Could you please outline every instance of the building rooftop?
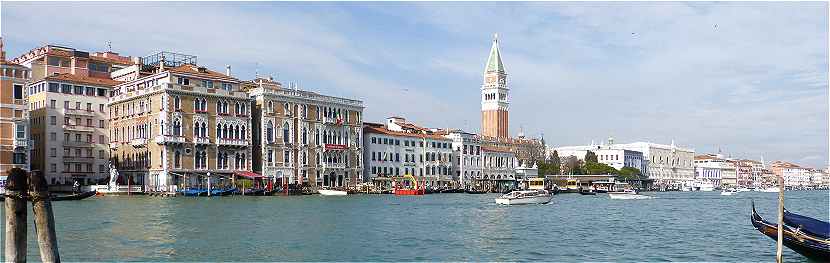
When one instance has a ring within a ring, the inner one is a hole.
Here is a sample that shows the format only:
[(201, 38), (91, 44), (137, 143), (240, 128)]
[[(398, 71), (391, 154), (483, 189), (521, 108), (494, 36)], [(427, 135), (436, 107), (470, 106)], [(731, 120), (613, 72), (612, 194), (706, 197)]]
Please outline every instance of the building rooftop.
[(42, 80), (49, 81), (59, 81), (64, 82), (73, 83), (103, 87), (113, 87), (124, 82), (109, 79), (88, 77), (65, 73), (48, 76)]

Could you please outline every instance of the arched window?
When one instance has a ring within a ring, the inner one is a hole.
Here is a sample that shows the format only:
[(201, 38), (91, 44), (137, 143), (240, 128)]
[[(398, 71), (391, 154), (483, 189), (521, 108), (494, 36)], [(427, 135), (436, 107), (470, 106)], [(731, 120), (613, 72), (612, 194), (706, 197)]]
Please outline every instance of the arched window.
[(226, 124), (224, 124), (222, 130), (222, 138), (226, 138), (224, 139), (230, 138), (228, 125)]
[(246, 135), (246, 129), (245, 125), (242, 125), (241, 128), (241, 138), (239, 139), (244, 140), (246, 140), (247, 136)]
[(288, 103), (284, 103), (284, 114), (286, 115), (290, 115), (289, 103), (288, 105)]
[(176, 150), (174, 154), (174, 164), (175, 168), (181, 168), (181, 155), (180, 151)]
[(173, 131), (175, 136), (180, 136), (182, 135), (181, 128), (181, 124), (180, 120), (176, 119), (174, 122), (173, 127)]
[(195, 128), (193, 129), (194, 135), (192, 136), (197, 137), (201, 137), (199, 131), (198, 127), (200, 127), (200, 126), (199, 122), (196, 122), (194, 126)]
[(283, 142), (285, 143), (289, 143), (289, 126), (287, 122), (283, 124)]
[(204, 121), (201, 125), (201, 137), (207, 137), (207, 132), (206, 128), (207, 130), (206, 124)]
[(222, 109), (222, 103), (221, 101), (217, 101), (216, 104), (216, 106), (217, 110), (216, 108), (217, 113), (221, 114), (222, 112), (223, 114)]
[(178, 96), (174, 96), (174, 108), (175, 110), (179, 110), (180, 108), (180, 98)]
[(302, 132), (302, 142), (303, 144), (307, 144), (307, 131), (305, 127), (303, 127)]
[(234, 130), (234, 139), (239, 140), (240, 138), (240, 129), (239, 125), (235, 125)]
[(266, 126), (266, 134), (267, 142), (271, 143), (271, 142), (275, 141), (273, 140), (274, 136), (274, 130), (273, 123), (269, 120)]
[(268, 103), (268, 112), (269, 112), (273, 113), (274, 109), (273, 107), (273, 103), (274, 102), (270, 101)]
[(221, 138), (221, 124), (218, 124), (217, 122), (216, 134), (217, 135), (215, 135), (217, 139)]

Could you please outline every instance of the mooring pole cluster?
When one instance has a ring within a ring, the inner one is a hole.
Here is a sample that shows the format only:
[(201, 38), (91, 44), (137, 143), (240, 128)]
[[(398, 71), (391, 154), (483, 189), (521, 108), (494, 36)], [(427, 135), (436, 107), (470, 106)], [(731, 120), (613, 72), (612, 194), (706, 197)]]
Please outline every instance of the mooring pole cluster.
[(60, 262), (60, 259), (56, 235), (54, 217), (49, 193), (44, 175), (37, 173), (31, 174), (21, 169), (11, 169), (8, 174), (5, 196), (5, 226), (6, 236), (4, 253), (6, 262), (26, 262), (27, 244), (27, 200), (32, 202), (35, 230), (42, 262)]

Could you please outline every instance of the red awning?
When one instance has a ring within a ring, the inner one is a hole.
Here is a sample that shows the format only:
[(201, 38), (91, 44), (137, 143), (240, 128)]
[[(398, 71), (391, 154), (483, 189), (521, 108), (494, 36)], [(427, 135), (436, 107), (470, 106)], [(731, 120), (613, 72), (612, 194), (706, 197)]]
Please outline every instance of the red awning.
[(263, 176), (259, 174), (251, 172), (245, 171), (236, 171), (235, 174), (240, 176), (249, 178), (256, 179), (263, 178)]

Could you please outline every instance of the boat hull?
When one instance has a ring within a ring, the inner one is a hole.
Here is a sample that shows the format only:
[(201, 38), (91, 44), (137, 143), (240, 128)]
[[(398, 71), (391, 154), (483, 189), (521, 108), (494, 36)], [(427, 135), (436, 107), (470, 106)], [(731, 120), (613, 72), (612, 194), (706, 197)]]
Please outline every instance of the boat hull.
[[(800, 254), (808, 258), (823, 262), (830, 259), (830, 241), (820, 239), (797, 230), (795, 231), (784, 225), (783, 237), (782, 241), (783, 245)], [(752, 207), (751, 221), (755, 229), (774, 240), (777, 240), (778, 225), (766, 221), (757, 214), (754, 207), (754, 201)]]
[(395, 195), (423, 195), (425, 194), (425, 190), (423, 189), (395, 189), (394, 192)]
[(649, 199), (653, 197), (650, 196), (627, 193), (608, 193), (610, 199), (625, 200), (626, 200)]
[(495, 201), (497, 204), (504, 205), (515, 205), (538, 204), (547, 204), (552, 200), (553, 196), (536, 196), (538, 197), (516, 198), (513, 199), (509, 198), (496, 198)]
[(331, 190), (322, 189), (318, 190), (318, 192), (320, 195), (327, 196), (345, 196), (349, 194), (345, 191)]

